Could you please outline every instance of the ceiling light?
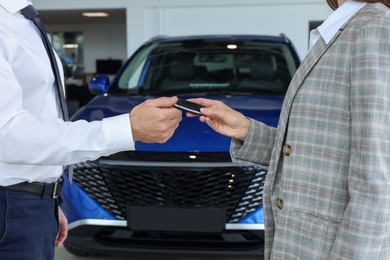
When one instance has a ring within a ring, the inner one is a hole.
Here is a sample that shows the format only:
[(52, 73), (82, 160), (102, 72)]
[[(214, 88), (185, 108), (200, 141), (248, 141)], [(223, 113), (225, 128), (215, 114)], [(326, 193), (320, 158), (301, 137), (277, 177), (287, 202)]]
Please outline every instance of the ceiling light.
[(102, 12), (83, 12), (82, 15), (86, 17), (107, 17), (109, 16), (108, 13)]
[(72, 48), (77, 49), (79, 47), (78, 44), (63, 44), (63, 46), (62, 47), (66, 49), (74, 49)]
[(231, 49), (237, 49), (237, 45), (235, 44), (230, 44), (226, 46), (228, 47), (226, 48)]

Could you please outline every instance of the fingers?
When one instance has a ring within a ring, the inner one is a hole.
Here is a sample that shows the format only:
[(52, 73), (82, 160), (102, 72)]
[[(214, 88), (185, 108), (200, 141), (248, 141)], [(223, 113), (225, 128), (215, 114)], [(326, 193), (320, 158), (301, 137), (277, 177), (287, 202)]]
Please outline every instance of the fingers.
[[(203, 115), (199, 118), (200, 121), (205, 123), (217, 132), (224, 135), (242, 140), (246, 140), (245, 139), (249, 130), (249, 121), (244, 115), (237, 111), (224, 104), (223, 102), (219, 101), (201, 98), (188, 100), (203, 106), (205, 107), (200, 109)], [(192, 117), (194, 116), (188, 113), (187, 116)]]
[[(168, 141), (173, 135), (179, 124), (182, 118), (181, 116), (181, 112), (179, 111), (180, 116), (174, 117), (171, 116), (172, 113), (167, 112), (169, 111), (162, 111), (166, 114), (164, 115), (160, 115), (155, 119), (155, 123), (153, 127), (149, 128), (147, 132), (144, 132), (144, 142), (153, 143), (164, 143)], [(145, 135), (148, 134), (148, 136)]]
[(57, 247), (61, 246), (67, 237), (68, 233), (68, 226), (67, 228), (68, 222), (66, 217), (60, 208), (59, 209), (58, 213), (59, 221), (59, 230), (56, 239), (55, 243), (55, 247)]
[(148, 100), (133, 108), (133, 109), (130, 113), (130, 120), (132, 129), (133, 139), (135, 141), (141, 141), (147, 143), (164, 143), (172, 137), (182, 118), (182, 112), (179, 110), (172, 107), (177, 101), (177, 97), (163, 97), (161, 98)]
[(208, 99), (202, 98), (192, 98), (194, 99), (189, 99), (187, 100), (201, 105), (205, 107), (218, 107), (224, 104), (223, 103), (223, 102), (215, 100)]
[(177, 101), (179, 99), (175, 96), (173, 97), (162, 97), (154, 99), (153, 99), (146, 101), (149, 102), (149, 105), (160, 108), (168, 108), (172, 107)]
[[(214, 110), (219, 110), (224, 108), (228, 108), (224, 103), (220, 101), (202, 98), (192, 98), (194, 99), (189, 99), (187, 100), (198, 104), (203, 106), (205, 108), (201, 108), (201, 111), (204, 116), (206, 114), (204, 113), (209, 113)], [(192, 117), (199, 116), (191, 113), (186, 113), (186, 116), (188, 117)], [(209, 110), (209, 108), (213, 108), (213, 110)]]
[[(226, 113), (233, 112), (233, 111), (234, 110), (227, 106), (222, 102), (220, 101), (207, 99), (200, 98), (196, 99), (191, 99), (192, 102), (197, 103), (203, 106), (205, 106), (204, 107), (200, 109), (203, 115), (203, 116), (207, 117), (222, 118)], [(203, 122), (206, 118), (202, 118)]]

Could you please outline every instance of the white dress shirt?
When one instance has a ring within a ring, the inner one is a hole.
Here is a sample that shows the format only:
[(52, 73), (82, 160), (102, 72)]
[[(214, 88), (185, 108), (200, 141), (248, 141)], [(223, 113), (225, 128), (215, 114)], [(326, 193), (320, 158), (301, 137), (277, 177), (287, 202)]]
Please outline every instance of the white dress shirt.
[[(79, 121), (75, 122), (65, 122), (59, 118), (60, 113), (59, 106), (56, 101), (56, 92), (54, 84), (54, 77), (48, 56), (44, 47), (39, 33), (31, 21), (26, 19), (19, 11), (32, 2), (25, 0), (0, 0), (0, 87), (1, 91), (0, 100), (0, 185), (5, 186), (26, 181), (54, 182), (62, 173), (62, 166), (79, 162), (96, 159), (102, 156), (125, 150), (134, 150), (134, 145), (131, 130), (129, 114), (121, 115), (94, 122)], [(58, 66), (62, 66), (57, 56)]]
[(321, 36), (327, 45), (336, 34), (341, 27), (367, 3), (362, 2), (358, 2), (353, 0), (348, 0), (334, 11), (318, 28), (311, 31), (310, 34), (310, 42), (311, 48), (315, 44)]

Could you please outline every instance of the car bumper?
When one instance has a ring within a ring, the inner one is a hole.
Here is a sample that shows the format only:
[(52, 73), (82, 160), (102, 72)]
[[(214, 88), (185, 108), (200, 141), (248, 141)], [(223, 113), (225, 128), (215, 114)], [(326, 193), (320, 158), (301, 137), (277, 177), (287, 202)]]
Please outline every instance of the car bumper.
[(72, 253), (84, 255), (88, 255), (88, 252), (105, 255), (123, 255), (135, 257), (139, 256), (146, 257), (153, 257), (153, 255), (166, 256), (196, 256), (235, 257), (257, 259), (263, 259), (264, 243), (264, 226), (261, 224), (226, 224), (225, 230), (220, 233), (207, 233), (185, 232), (135, 232), (127, 228), (127, 221), (113, 220), (107, 220), (88, 219), (76, 221), (70, 224), (68, 237), (65, 243), (65, 247)]

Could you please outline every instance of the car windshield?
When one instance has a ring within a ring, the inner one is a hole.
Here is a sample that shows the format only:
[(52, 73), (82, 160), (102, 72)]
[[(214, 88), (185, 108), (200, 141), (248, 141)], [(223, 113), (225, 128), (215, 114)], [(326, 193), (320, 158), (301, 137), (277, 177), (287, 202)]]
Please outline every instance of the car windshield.
[(281, 42), (270, 42), (250, 40), (233, 42), (212, 40), (196, 41), (161, 42), (149, 45), (138, 51), (124, 69), (114, 85), (114, 91), (124, 92), (128, 94), (156, 95), (194, 93), (230, 93), (267, 94), (284, 94), (297, 68), (296, 60), (288, 44)]

